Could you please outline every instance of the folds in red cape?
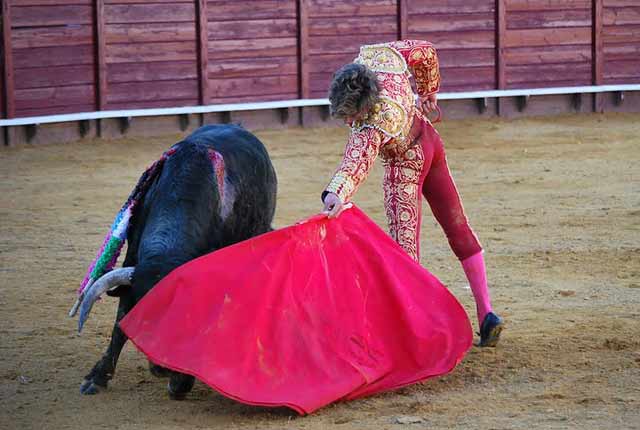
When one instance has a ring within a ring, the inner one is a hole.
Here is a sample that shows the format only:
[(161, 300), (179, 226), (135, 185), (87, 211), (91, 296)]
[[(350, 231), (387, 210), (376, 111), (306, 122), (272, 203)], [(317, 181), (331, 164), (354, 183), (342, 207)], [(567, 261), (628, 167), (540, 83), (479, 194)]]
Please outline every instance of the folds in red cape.
[(337, 219), (315, 216), (305, 221), (208, 254), (176, 269), (153, 288), (120, 323), (127, 336), (155, 363), (196, 377), (223, 394), (248, 404), (267, 406), (287, 406), (301, 413), (309, 413), (338, 399), (350, 399), (396, 388), (451, 371), (471, 346), (472, 334), (470, 323), (464, 309), (437, 279), (413, 260), (383, 231), (360, 210), (355, 207), (344, 212)]

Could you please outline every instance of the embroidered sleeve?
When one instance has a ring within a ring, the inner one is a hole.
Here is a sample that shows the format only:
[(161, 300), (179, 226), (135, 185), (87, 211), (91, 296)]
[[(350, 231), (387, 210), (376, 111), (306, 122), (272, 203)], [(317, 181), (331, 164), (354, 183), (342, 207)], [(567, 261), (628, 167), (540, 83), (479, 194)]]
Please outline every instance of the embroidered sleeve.
[(323, 194), (329, 192), (336, 193), (343, 203), (349, 201), (361, 183), (363, 183), (369, 173), (378, 154), (382, 139), (380, 132), (370, 127), (367, 127), (359, 131), (352, 131), (345, 152), (343, 159), (338, 169)]
[(416, 83), (418, 94), (422, 97), (435, 93), (439, 90), (441, 78), (440, 78), (438, 57), (435, 49), (431, 43), (423, 41), (413, 40), (403, 40), (405, 41), (394, 42), (390, 45), (398, 50), (406, 60), (407, 64), (413, 75)]

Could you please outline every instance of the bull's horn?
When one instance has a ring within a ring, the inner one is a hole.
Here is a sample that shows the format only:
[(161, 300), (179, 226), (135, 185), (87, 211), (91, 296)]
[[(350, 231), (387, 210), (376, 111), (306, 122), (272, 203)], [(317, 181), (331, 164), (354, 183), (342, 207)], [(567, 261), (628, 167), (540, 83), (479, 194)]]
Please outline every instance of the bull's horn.
[(80, 314), (78, 324), (78, 332), (82, 332), (81, 331), (85, 322), (88, 317), (94, 303), (104, 292), (120, 285), (132, 285), (132, 278), (135, 268), (133, 267), (127, 267), (111, 271), (105, 274), (93, 283), (89, 288), (85, 288), (80, 306)]
[(85, 293), (85, 291), (89, 289), (94, 282), (95, 281), (91, 278), (90, 278), (87, 284), (80, 295), (79, 295), (74, 304), (70, 310), (68, 314), (69, 317), (74, 317), (76, 314), (81, 303), (82, 303)]

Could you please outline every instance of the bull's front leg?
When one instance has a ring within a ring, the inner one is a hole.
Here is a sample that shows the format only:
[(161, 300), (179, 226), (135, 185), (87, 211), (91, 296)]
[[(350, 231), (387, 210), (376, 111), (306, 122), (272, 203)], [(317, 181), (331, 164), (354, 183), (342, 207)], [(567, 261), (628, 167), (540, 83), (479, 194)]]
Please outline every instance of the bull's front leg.
[(81, 385), (80, 390), (81, 394), (89, 395), (98, 393), (99, 391), (107, 388), (108, 382), (114, 375), (118, 359), (123, 348), (127, 340), (126, 336), (119, 326), (120, 321), (133, 307), (134, 303), (131, 295), (125, 295), (120, 298), (116, 319), (112, 332), (111, 340), (108, 348), (102, 357), (85, 377)]

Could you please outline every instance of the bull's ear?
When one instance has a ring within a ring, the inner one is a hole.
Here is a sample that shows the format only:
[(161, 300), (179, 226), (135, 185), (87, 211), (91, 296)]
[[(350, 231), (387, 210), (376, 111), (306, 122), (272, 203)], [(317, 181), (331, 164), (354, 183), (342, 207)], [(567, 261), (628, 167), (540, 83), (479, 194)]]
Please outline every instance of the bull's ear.
[(106, 292), (107, 295), (113, 297), (121, 297), (129, 293), (131, 289), (131, 285), (121, 285), (113, 289)]

